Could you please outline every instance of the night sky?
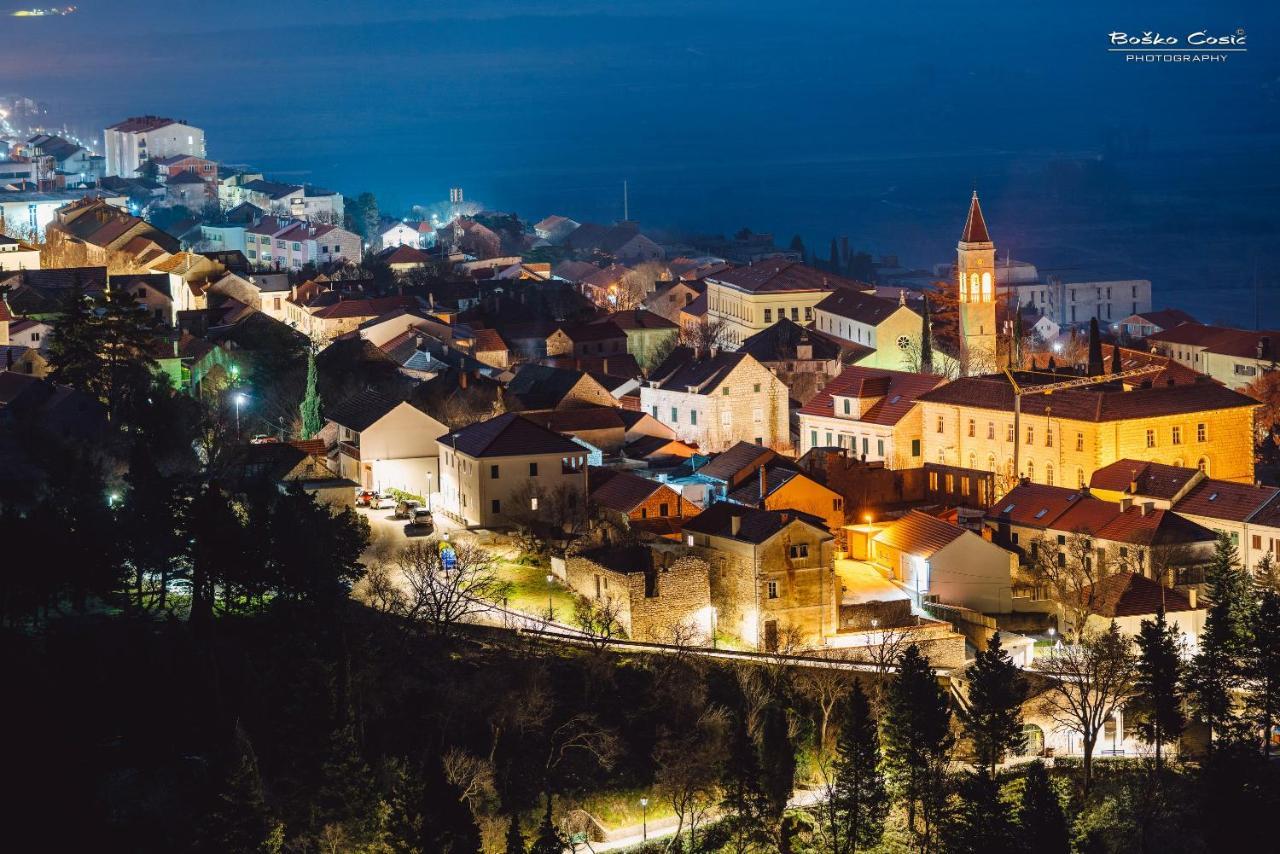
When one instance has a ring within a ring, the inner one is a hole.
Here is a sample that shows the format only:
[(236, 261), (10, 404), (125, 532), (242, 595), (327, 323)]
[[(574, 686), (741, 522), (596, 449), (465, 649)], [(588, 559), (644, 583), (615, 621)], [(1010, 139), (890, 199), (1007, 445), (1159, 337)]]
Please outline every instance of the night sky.
[[(0, 18), (0, 90), (40, 98), (75, 128), (98, 128), (125, 115), (152, 112), (186, 118), (206, 129), (211, 157), (352, 192), (370, 189), (393, 214), (446, 198), (449, 186), (462, 185), (471, 199), (536, 219), (553, 211), (589, 221), (621, 216), (621, 181), (631, 182), (632, 215), (651, 227), (707, 231), (773, 229), (783, 243), (796, 231), (822, 252), (833, 234), (921, 265), (949, 259), (971, 187), (978, 183), (997, 246), (1067, 276), (1151, 277), (1160, 303), (1184, 305), (1208, 320), (1254, 323), (1253, 277), (1274, 294), (1280, 265), (1280, 46), (1280, 13), (1256, 3), (1026, 3), (829, 3), (687, 0), (623, 4), (560, 2), (442, 4), (415, 12), (414, 5), (335, 0), (285, 5), (235, 0), (213, 4), (179, 0), (82, 0), (76, 16), (39, 19)], [(1219, 65), (1130, 65), (1106, 50), (1109, 31), (1231, 32), (1244, 27), (1250, 50)], [(1263, 324), (1280, 324), (1277, 308), (1263, 314)]]

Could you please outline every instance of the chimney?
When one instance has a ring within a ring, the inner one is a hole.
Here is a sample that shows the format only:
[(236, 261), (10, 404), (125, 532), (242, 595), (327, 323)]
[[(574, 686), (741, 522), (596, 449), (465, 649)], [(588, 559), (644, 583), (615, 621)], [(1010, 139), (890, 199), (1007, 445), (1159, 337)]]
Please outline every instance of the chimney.
[(1154, 502), (1144, 502), (1140, 505), (1141, 511), (1141, 515), (1144, 517), (1154, 512)]
[(1128, 491), (1130, 495), (1136, 495), (1138, 491), (1138, 484), (1136, 479), (1131, 479), (1129, 484)]
[(765, 466), (763, 464), (758, 467), (758, 481), (759, 487), (758, 491), (759, 505), (762, 510), (765, 506), (765, 501), (767, 494), (767, 475)]
[(1187, 591), (1188, 595), (1188, 598), (1191, 609), (1197, 609), (1198, 605), (1198, 599), (1196, 587), (1192, 587)]
[(1122, 513), (1127, 511), (1133, 506), (1133, 501), (1131, 497), (1124, 497), (1119, 500), (1119, 506)]
[(742, 516), (738, 513), (734, 513), (730, 518), (730, 528), (731, 536), (738, 537), (740, 530)]
[(716, 358), (719, 349), (717, 345), (712, 345), (709, 349), (709, 354), (710, 358)]

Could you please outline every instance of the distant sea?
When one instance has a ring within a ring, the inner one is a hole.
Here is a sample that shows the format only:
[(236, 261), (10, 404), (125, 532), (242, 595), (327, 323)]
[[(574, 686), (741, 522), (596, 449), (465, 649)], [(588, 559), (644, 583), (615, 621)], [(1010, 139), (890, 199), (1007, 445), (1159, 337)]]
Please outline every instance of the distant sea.
[[(1243, 21), (1212, 3), (1173, 0), (1118, 14), (1112, 3), (1032, 4), (930, 2), (889, 7), (757, 0), (660, 0), (624, 8), (581, 0), (475, 0), (470, 4), (402, 9), (365, 0), (332, 0), (282, 7), (227, 0), (214, 8), (191, 0), (82, 0), (79, 13), (62, 19), (0, 19), (0, 90), (40, 98), (79, 132), (147, 111), (185, 118), (206, 129), (211, 157), (353, 193), (372, 190), (390, 215), (442, 202), (454, 185), (487, 208), (514, 211), (532, 222), (552, 212), (589, 222), (621, 219), (625, 179), (633, 220), (668, 234), (771, 231), (782, 246), (796, 233), (822, 257), (833, 237), (849, 236), (850, 245), (921, 268), (952, 258), (970, 193), (977, 186), (997, 248), (1067, 280), (1149, 278), (1157, 307), (1180, 306), (1203, 320), (1280, 327), (1280, 71), (1276, 10), (1254, 11)], [(1215, 67), (1133, 67), (1104, 49), (1111, 28), (1248, 27), (1258, 46)]]

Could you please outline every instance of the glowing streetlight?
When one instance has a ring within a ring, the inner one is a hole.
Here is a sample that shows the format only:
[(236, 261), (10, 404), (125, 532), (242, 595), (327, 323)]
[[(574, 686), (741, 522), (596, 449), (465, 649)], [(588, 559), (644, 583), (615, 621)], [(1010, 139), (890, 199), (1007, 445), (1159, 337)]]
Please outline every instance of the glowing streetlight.
[(120, 494), (112, 492), (108, 496), (108, 507), (112, 509), (120, 499)]
[(546, 574), (546, 582), (548, 586), (548, 622), (552, 621), (554, 618), (554, 611), (552, 597), (552, 585), (555, 577), (551, 574)]
[(642, 807), (642, 841), (647, 841), (647, 808), (649, 801), (648, 797), (643, 797), (639, 800)]
[(235, 406), (236, 420), (236, 428), (237, 438), (241, 433), (241, 426), (240, 415), (242, 407), (247, 401), (247, 396), (243, 393), (235, 393), (233, 400)]

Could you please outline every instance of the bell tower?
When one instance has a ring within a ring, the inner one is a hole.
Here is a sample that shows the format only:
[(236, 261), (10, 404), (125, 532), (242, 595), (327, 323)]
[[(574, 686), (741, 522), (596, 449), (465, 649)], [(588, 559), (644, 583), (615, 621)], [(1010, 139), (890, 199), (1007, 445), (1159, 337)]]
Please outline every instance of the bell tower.
[(956, 270), (961, 344), (968, 359), (970, 373), (994, 369), (996, 362), (996, 336), (997, 330), (995, 272), (995, 251), (980, 206), (976, 189), (972, 197), (962, 237), (957, 245), (957, 259)]

